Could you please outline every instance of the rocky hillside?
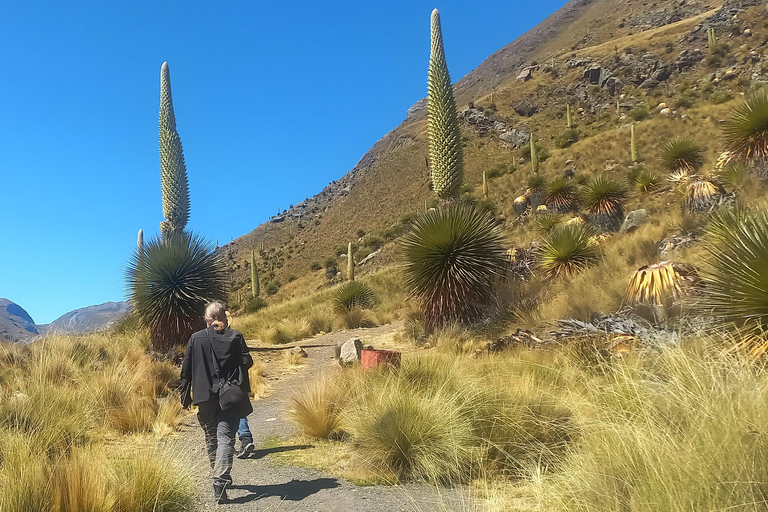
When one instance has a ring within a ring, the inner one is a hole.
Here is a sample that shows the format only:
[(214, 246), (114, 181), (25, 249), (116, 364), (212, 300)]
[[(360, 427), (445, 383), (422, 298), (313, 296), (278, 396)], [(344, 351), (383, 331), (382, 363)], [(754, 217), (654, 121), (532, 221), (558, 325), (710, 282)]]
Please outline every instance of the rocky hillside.
[[(467, 193), (479, 183), (483, 170), (495, 176), (507, 175), (493, 185), (501, 218), (513, 215), (512, 200), (525, 189), (525, 143), (532, 132), (549, 157), (541, 166), (544, 173), (558, 173), (567, 168), (596, 172), (620, 166), (616, 145), (630, 121), (649, 128), (648, 146), (663, 144), (660, 131), (650, 129), (663, 117), (666, 132), (680, 130), (704, 137), (716, 136), (709, 112), (701, 107), (725, 103), (766, 78), (764, 3), (754, 0), (729, 0), (724, 5), (704, 0), (572, 0), (542, 23), (497, 52), (456, 83), (457, 102), (463, 122)], [(281, 298), (312, 287), (324, 284), (344, 263), (334, 262), (352, 241), (358, 262), (371, 253), (378, 255), (361, 272), (393, 261), (388, 242), (398, 236), (414, 213), (427, 207), (432, 199), (428, 178), (425, 103), (422, 99), (409, 110), (404, 121), (375, 144), (351, 171), (310, 199), (297, 204), (221, 249), (232, 269), (232, 301), (236, 304), (247, 296), (250, 254), (256, 250), (263, 288)], [(563, 140), (565, 105), (570, 104), (579, 128), (579, 141)], [(707, 46), (706, 27), (714, 27), (728, 52), (710, 56)], [(708, 158), (715, 159), (717, 148), (710, 144)], [(706, 127), (693, 125), (698, 118), (709, 120)]]
[(109, 302), (97, 305), (85, 307), (68, 312), (49, 324), (37, 326), (42, 334), (52, 333), (73, 334), (81, 334), (109, 328), (116, 320), (130, 311), (130, 303), (126, 301), (120, 302)]
[(39, 335), (38, 329), (30, 315), (19, 305), (5, 298), (0, 298), (0, 340), (5, 340), (15, 342), (27, 342)]

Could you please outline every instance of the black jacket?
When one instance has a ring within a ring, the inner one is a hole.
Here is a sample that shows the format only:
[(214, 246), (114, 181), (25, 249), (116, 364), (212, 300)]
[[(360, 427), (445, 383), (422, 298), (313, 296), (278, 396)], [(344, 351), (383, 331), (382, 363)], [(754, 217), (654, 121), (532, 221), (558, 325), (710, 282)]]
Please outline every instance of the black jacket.
[(248, 369), (254, 364), (243, 336), (240, 332), (228, 328), (222, 333), (216, 332), (212, 327), (193, 333), (187, 345), (181, 371), (182, 389), (186, 383), (191, 382), (192, 390), (193, 404), (209, 401), (217, 398), (219, 381), (213, 377), (217, 367), (213, 364), (211, 346), (223, 374), (229, 382), (238, 384), (243, 391), (248, 393), (250, 389), (248, 374)]

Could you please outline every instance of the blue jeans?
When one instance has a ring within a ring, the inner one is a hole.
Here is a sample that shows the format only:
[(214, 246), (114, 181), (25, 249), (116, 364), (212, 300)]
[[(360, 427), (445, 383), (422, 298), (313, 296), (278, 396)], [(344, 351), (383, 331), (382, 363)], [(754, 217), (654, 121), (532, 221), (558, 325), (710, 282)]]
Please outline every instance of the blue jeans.
[(198, 418), (205, 435), (206, 447), (213, 473), (214, 484), (222, 484), (231, 483), (232, 479), (230, 474), (232, 469), (234, 452), (235, 436), (235, 430), (238, 420), (227, 416), (222, 413), (217, 400), (212, 400), (198, 404)]
[(237, 432), (239, 438), (242, 445), (244, 446), (250, 443), (253, 443), (253, 436), (249, 428), (247, 418), (241, 418), (239, 422), (239, 426)]

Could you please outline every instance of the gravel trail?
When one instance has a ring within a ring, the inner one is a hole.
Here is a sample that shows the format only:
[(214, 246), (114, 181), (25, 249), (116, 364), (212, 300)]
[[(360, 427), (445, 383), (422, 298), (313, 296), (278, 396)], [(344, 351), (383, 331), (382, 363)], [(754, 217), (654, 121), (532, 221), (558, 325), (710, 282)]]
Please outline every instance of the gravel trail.
[(416, 484), (392, 486), (359, 486), (325, 472), (285, 465), (274, 461), (270, 455), (278, 451), (299, 450), (312, 450), (313, 446), (293, 446), (289, 438), (297, 433), (294, 425), (285, 418), (289, 399), (298, 387), (333, 367), (333, 348), (337, 341), (358, 337), (366, 344), (385, 348), (396, 329), (392, 324), (380, 327), (337, 332), (321, 336), (299, 343), (308, 353), (308, 359), (298, 370), (284, 365), (284, 351), (293, 347), (257, 346), (251, 348), (254, 358), (261, 358), (267, 365), (266, 375), (272, 388), (267, 397), (254, 403), (254, 411), (249, 417), (249, 424), (258, 449), (266, 439), (284, 438), (285, 443), (276, 448), (259, 450), (247, 460), (235, 459), (233, 470), (234, 485), (228, 489), (229, 504), (217, 505), (213, 502), (209, 467), (206, 459), (203, 434), (194, 414), (187, 417), (174, 447), (191, 466), (197, 486), (197, 510), (350, 512), (355, 511), (380, 511), (384, 512), (470, 510), (461, 491), (450, 489), (438, 489), (432, 486)]

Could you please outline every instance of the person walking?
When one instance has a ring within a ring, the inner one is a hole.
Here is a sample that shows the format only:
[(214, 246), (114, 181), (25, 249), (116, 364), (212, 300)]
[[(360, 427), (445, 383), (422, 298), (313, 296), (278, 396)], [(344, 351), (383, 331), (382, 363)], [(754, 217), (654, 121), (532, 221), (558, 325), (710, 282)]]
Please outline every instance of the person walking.
[[(205, 435), (206, 447), (213, 473), (214, 498), (218, 504), (227, 502), (226, 487), (232, 483), (231, 473), (234, 455), (235, 436), (241, 419), (253, 411), (247, 396), (250, 390), (247, 370), (254, 364), (243, 336), (240, 332), (229, 328), (225, 307), (220, 302), (212, 302), (206, 306), (205, 313), (206, 329), (193, 333), (187, 345), (181, 371), (183, 405), (187, 407), (191, 404), (198, 405), (198, 419)], [(242, 402), (232, 410), (224, 397), (228, 398), (232, 396), (240, 397), (244, 393), (247, 404)], [(191, 400), (188, 396), (191, 389)]]

